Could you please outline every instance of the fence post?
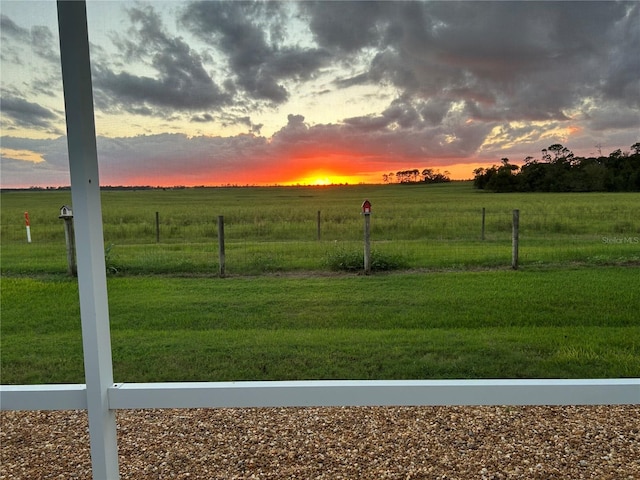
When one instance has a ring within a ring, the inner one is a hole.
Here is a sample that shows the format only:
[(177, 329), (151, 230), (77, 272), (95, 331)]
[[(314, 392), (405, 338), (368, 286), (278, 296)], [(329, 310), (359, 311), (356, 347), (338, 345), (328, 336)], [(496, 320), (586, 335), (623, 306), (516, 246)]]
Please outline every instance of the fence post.
[(513, 212), (512, 242), (512, 268), (517, 271), (518, 268), (518, 255), (519, 233), (519, 210), (515, 209)]
[(362, 211), (364, 218), (364, 270), (365, 274), (369, 274), (371, 270), (371, 262), (370, 239), (370, 225), (371, 203), (367, 200), (365, 200), (362, 205)]
[(370, 215), (364, 215), (364, 270), (366, 274), (369, 274), (371, 270), (371, 266), (370, 237)]
[(156, 233), (156, 242), (159, 243), (160, 241), (160, 229), (159, 216), (159, 212), (156, 211), (155, 213)]
[(486, 210), (484, 206), (482, 209), (482, 215), (481, 234), (481, 240), (484, 241), (485, 239), (485, 218)]
[(219, 250), (218, 248), (219, 254), (219, 273), (220, 277), (225, 277), (225, 255), (224, 232), (224, 218), (221, 214), (218, 218), (218, 242)]
[(70, 276), (75, 276), (77, 272), (75, 257), (75, 245), (74, 236), (73, 215), (68, 215), (62, 216), (58, 217), (64, 219), (65, 241), (66, 245), (67, 265), (67, 274)]
[(317, 240), (320, 241), (321, 239), (321, 212), (319, 209), (317, 212)]

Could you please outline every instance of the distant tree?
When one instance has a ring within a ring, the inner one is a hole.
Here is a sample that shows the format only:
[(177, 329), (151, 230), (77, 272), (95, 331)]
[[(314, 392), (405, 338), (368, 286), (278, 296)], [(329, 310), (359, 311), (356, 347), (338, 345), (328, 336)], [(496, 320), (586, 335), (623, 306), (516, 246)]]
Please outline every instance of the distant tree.
[(421, 174), (424, 182), (429, 182), (432, 178), (434, 173), (433, 170), (434, 169), (426, 168), (422, 170)]
[(569, 149), (560, 144), (554, 144), (549, 146), (547, 150), (553, 152), (554, 157), (551, 161), (555, 163), (573, 163), (574, 155)]
[(426, 183), (443, 183), (451, 181), (450, 174), (448, 171), (442, 173), (438, 170), (434, 170), (430, 168), (426, 168), (424, 169), (409, 169), (383, 175), (383, 181), (385, 177), (385, 175), (389, 182), (393, 182), (394, 176), (398, 184), (399, 183), (417, 183), (421, 182)]
[(480, 189), (486, 189), (487, 185), (491, 179), (497, 172), (498, 167), (495, 165), (489, 168), (477, 168), (473, 171), (474, 175), (474, 187)]
[(399, 183), (407, 183), (416, 182), (419, 174), (419, 170), (415, 169), (405, 170), (396, 172), (396, 178)]
[(610, 153), (608, 157), (589, 158), (577, 157), (567, 148), (559, 144), (552, 145), (547, 149), (542, 149), (542, 162), (526, 156), (524, 165), (518, 171), (518, 167), (509, 163), (508, 158), (502, 158), (500, 166), (493, 165), (489, 168), (479, 168), (474, 171), (474, 187), (481, 189), (487, 189), (499, 192), (519, 190), (524, 191), (552, 191), (556, 192), (589, 191), (640, 191), (640, 141), (631, 146), (633, 153), (623, 152), (619, 149)]
[(424, 179), (422, 181), (426, 183), (445, 183), (451, 181), (450, 177), (450, 173), (446, 170), (443, 174), (438, 170), (434, 170), (430, 168), (426, 168), (422, 170), (421, 175)]
[(598, 156), (601, 157), (602, 155), (602, 145), (603, 144), (599, 143), (595, 145), (596, 150), (597, 148)]
[(560, 144), (554, 144), (550, 146), (549, 146), (547, 150), (553, 152), (554, 156), (554, 160), (558, 159), (562, 151), (565, 147), (564, 147)]
[(479, 168), (474, 170), (474, 187), (481, 189), (487, 189), (499, 192), (508, 192), (518, 190), (518, 179), (515, 174), (519, 167), (509, 163), (509, 158), (501, 158), (502, 165), (498, 166), (494, 165), (490, 168)]
[(544, 162), (540, 162), (534, 160), (524, 164), (520, 170), (519, 177), (520, 189), (526, 191), (549, 191), (549, 183), (550, 179), (549, 172), (552, 166), (550, 163)]
[(487, 184), (487, 188), (488, 188), (497, 192), (508, 192), (517, 190), (517, 179), (514, 174), (519, 168), (517, 165), (510, 164), (508, 158), (501, 158), (502, 164), (499, 168), (498, 166), (496, 173), (491, 178)]

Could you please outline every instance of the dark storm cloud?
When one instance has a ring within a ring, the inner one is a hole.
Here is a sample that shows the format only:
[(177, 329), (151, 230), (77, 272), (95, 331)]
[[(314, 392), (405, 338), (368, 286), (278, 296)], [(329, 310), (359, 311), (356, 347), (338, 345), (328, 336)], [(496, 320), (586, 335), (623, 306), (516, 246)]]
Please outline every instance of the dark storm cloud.
[(207, 123), (215, 121), (215, 118), (211, 115), (207, 113), (206, 113), (199, 115), (195, 115), (191, 117), (191, 121), (193, 122), (200, 123)]
[(31, 30), (31, 41), (34, 52), (42, 58), (59, 66), (60, 59), (59, 50), (57, 43), (58, 39), (53, 34), (49, 28), (44, 26), (34, 26)]
[(347, 120), (341, 125), (307, 125), (302, 115), (288, 115), (288, 124), (275, 134), (268, 145), (269, 151), (274, 158), (315, 155), (319, 152), (336, 152), (342, 154), (348, 153), (354, 163), (359, 161), (383, 164), (405, 163), (409, 161), (419, 161), (424, 162), (435, 156), (441, 162), (449, 158), (462, 158), (477, 150), (491, 130), (490, 126), (480, 123), (470, 123), (458, 126), (455, 135), (451, 135), (449, 127), (430, 127), (420, 119), (417, 112), (409, 105), (400, 103), (379, 116), (356, 117)]
[(105, 98), (99, 98), (101, 106), (107, 107), (110, 102), (114, 102), (128, 111), (140, 112), (140, 108), (144, 107), (143, 111), (153, 111), (154, 107), (161, 109), (169, 108), (177, 110), (193, 110), (205, 108), (218, 108), (228, 103), (231, 98), (213, 80), (204, 67), (201, 56), (190, 48), (184, 40), (167, 34), (160, 18), (151, 6), (139, 8), (130, 8), (128, 12), (133, 26), (131, 31), (132, 39), (116, 37), (116, 42), (125, 60), (143, 60), (158, 73), (156, 77), (137, 75), (124, 71), (116, 73), (107, 64), (97, 65), (94, 69), (94, 85)]
[(309, 26), (318, 44), (324, 48), (346, 52), (356, 52), (366, 47), (378, 46), (383, 39), (381, 28), (387, 23), (385, 20), (394, 6), (383, 2), (336, 2), (314, 1), (312, 2), (302, 2), (299, 7), (310, 17)]
[(27, 139), (4, 136), (0, 138), (0, 143), (4, 149), (10, 149), (16, 151), (34, 152), (42, 157), (44, 161), (36, 163), (15, 158), (5, 150), (0, 159), (2, 175), (1, 179), (3, 187), (24, 186), (69, 185), (69, 169), (66, 137), (59, 137), (55, 139)]
[[(557, 126), (578, 118), (595, 119), (586, 124), (603, 131), (605, 125), (632, 126), (633, 114), (620, 115), (625, 121), (615, 121), (613, 113), (640, 104), (640, 57), (635, 53), (640, 42), (640, 6), (633, 2), (191, 2), (179, 14), (178, 25), (207, 44), (209, 51), (195, 52), (183, 37), (171, 37), (152, 6), (141, 6), (128, 9), (132, 27), (128, 36), (113, 37), (122, 55), (122, 63), (141, 60), (157, 71), (157, 76), (135, 75), (124, 68), (118, 72), (102, 64), (96, 67), (96, 104), (105, 110), (116, 106), (144, 115), (171, 115), (172, 110), (188, 110), (193, 123), (243, 124), (241, 119), (266, 106), (282, 104), (291, 98), (295, 84), (313, 78), (324, 67), (349, 66), (349, 70), (337, 70), (332, 88), (347, 89), (359, 85), (392, 85), (399, 95), (382, 113), (336, 121), (334, 133), (350, 135), (356, 130), (384, 136), (416, 135), (410, 142), (423, 138), (423, 151), (443, 151), (447, 148), (472, 155), (474, 147), (482, 144), (479, 135), (507, 122), (553, 122)], [(307, 26), (316, 46), (299, 46), (291, 22), (295, 18)], [(586, 99), (597, 104), (597, 110), (582, 111)], [(213, 68), (204, 65), (215, 65), (221, 87), (213, 81)], [(250, 131), (259, 132), (249, 121)], [(529, 127), (532, 135), (540, 129)]]
[(16, 63), (22, 63), (24, 59), (20, 58), (24, 55), (24, 45), (28, 46), (32, 52), (48, 62), (59, 65), (59, 52), (57, 46), (57, 38), (47, 26), (33, 26), (30, 30), (19, 26), (6, 15), (0, 15), (0, 30), (3, 40), (13, 40), (23, 46), (11, 45), (3, 45), (3, 58), (10, 55), (8, 59)]
[(2, 128), (8, 130), (13, 130), (17, 128), (29, 128), (50, 134), (59, 135), (63, 133), (62, 127), (64, 118), (62, 101), (59, 102), (60, 112), (32, 100), (42, 100), (42, 94), (55, 99), (62, 86), (60, 76), (59, 52), (57, 46), (57, 38), (48, 27), (35, 25), (29, 29), (18, 26), (8, 15), (0, 15), (0, 29), (2, 37), (2, 61), (35, 71), (33, 75), (22, 75), (19, 82), (14, 83), (3, 78), (3, 87), (0, 93), (0, 108), (2, 112)]
[[(175, 64), (164, 72), (159, 79), (145, 76), (138, 76), (125, 72), (115, 73), (107, 69), (98, 68), (94, 70), (95, 78), (95, 86), (108, 95), (109, 100), (115, 100), (128, 111), (138, 113), (140, 105), (151, 107), (169, 108), (177, 110), (192, 110), (204, 107), (217, 107), (224, 103), (226, 96), (216, 89), (212, 81), (208, 80), (195, 78), (182, 70)], [(153, 112), (148, 107), (145, 111)]]
[(296, 47), (279, 45), (284, 35), (283, 29), (286, 4), (273, 2), (262, 3), (244, 2), (195, 2), (188, 5), (181, 18), (181, 22), (199, 38), (217, 48), (225, 55), (238, 89), (246, 93), (249, 98), (268, 101), (277, 104), (285, 102), (290, 95), (282, 81), (287, 79), (304, 80), (327, 62), (329, 58), (326, 52), (320, 49), (304, 49)]
[(0, 142), (3, 147), (15, 150), (22, 150), (35, 152), (41, 155), (50, 169), (64, 169), (68, 170), (68, 150), (66, 137), (62, 136), (52, 139), (34, 139), (20, 138), (8, 136), (2, 136)]
[(51, 165), (45, 162), (35, 163), (14, 159), (4, 155), (0, 158), (0, 162), (2, 173), (2, 186), (5, 188), (13, 188), (17, 187), (26, 188), (33, 186), (66, 185), (70, 185), (70, 177), (68, 168), (52, 168)]
[(15, 126), (30, 127), (40, 129), (45, 129), (54, 132), (60, 133), (56, 127), (59, 117), (52, 111), (37, 104), (15, 96), (3, 92), (0, 96), (0, 109), (5, 119), (10, 119)]
[(631, 108), (618, 108), (614, 110), (610, 109), (597, 110), (588, 113), (585, 119), (587, 125), (594, 131), (604, 131), (629, 128), (636, 129), (638, 133), (638, 137), (640, 137), (640, 113), (637, 109)]
[(345, 119), (344, 123), (353, 128), (371, 131), (381, 131), (389, 128), (406, 130), (407, 129), (417, 129), (421, 130), (427, 127), (420, 115), (418, 108), (405, 99), (397, 99), (392, 102), (390, 106), (377, 116), (372, 115)]
[(303, 4), (303, 8), (310, 16), (310, 26), (318, 42), (325, 47), (349, 52), (375, 45), (379, 50), (370, 63), (367, 71), (340, 81), (339, 86), (346, 87), (360, 83), (390, 82), (410, 96), (464, 100), (468, 105), (468, 113), (485, 120), (567, 120), (566, 110), (575, 106), (585, 95), (638, 104), (640, 83), (640, 56), (636, 54), (640, 39), (638, 4), (611, 2), (391, 2), (381, 4), (364, 2), (339, 2), (326, 4)]
[(640, 56), (638, 52), (640, 45), (640, 3), (635, 2), (629, 10), (626, 16), (615, 23), (612, 29), (612, 39), (609, 46), (609, 60), (606, 65), (595, 65), (596, 69), (607, 68), (607, 73), (604, 85), (604, 93), (606, 97), (621, 101), (629, 106), (640, 108)]
[(266, 166), (272, 159), (265, 152), (266, 139), (250, 135), (239, 135), (231, 137), (189, 136), (181, 134), (165, 134), (161, 134), (122, 138), (112, 138), (98, 137), (97, 144), (102, 184), (126, 184), (128, 178), (143, 178), (152, 185), (157, 174), (164, 182), (169, 177), (174, 184), (200, 184), (204, 182), (223, 183), (226, 174), (237, 172), (244, 164), (249, 172), (259, 164)]
[(7, 16), (3, 14), (0, 14), (0, 31), (3, 38), (7, 38), (10, 37), (22, 40), (23, 41), (28, 41), (29, 37), (29, 33), (28, 29), (23, 28), (19, 26), (12, 20)]

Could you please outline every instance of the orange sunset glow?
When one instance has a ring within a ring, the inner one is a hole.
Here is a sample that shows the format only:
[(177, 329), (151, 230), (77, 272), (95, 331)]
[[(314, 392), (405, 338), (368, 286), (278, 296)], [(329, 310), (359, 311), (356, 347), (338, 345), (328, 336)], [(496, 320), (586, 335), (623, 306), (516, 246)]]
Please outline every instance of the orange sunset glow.
[[(107, 161), (101, 163), (101, 183), (108, 185), (116, 185), (121, 184), (119, 179), (126, 176), (130, 185), (145, 185), (166, 187), (175, 186), (223, 186), (227, 185), (244, 186), (252, 185), (259, 186), (317, 186), (396, 183), (395, 175), (397, 171), (418, 169), (420, 172), (426, 168), (445, 174), (452, 180), (467, 180), (473, 178), (473, 169), (490, 166), (490, 162), (455, 163), (447, 165), (435, 165), (427, 159), (411, 159), (401, 162), (395, 159), (390, 160), (382, 156), (362, 155), (358, 152), (350, 154), (345, 151), (340, 152), (306, 153), (299, 148), (287, 153), (284, 159), (276, 158), (260, 161), (252, 159), (237, 163), (245, 165), (238, 168), (219, 169), (212, 166), (212, 162), (206, 158), (199, 161), (197, 169), (190, 168), (177, 171), (165, 172), (161, 167), (151, 172), (138, 170), (128, 166), (116, 169)], [(259, 145), (255, 154), (258, 158), (263, 149), (269, 148)]]
[(302, 185), (321, 186), (346, 184), (369, 183), (366, 177), (360, 177), (351, 175), (344, 175), (333, 172), (326, 172), (308, 171), (310, 172), (301, 173), (301, 176), (294, 179), (295, 180), (283, 182), (283, 185)]

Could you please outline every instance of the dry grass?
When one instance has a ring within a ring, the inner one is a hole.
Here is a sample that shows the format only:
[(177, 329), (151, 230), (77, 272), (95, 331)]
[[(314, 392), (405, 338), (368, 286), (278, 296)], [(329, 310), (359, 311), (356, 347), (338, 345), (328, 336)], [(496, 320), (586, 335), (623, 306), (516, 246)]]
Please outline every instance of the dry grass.
[[(630, 480), (640, 478), (640, 406), (564, 407), (463, 407), (219, 409), (118, 411), (120, 472), (123, 479), (282, 479), (558, 479)], [(1, 436), (0, 479), (91, 479), (86, 412), (1, 412)]]

